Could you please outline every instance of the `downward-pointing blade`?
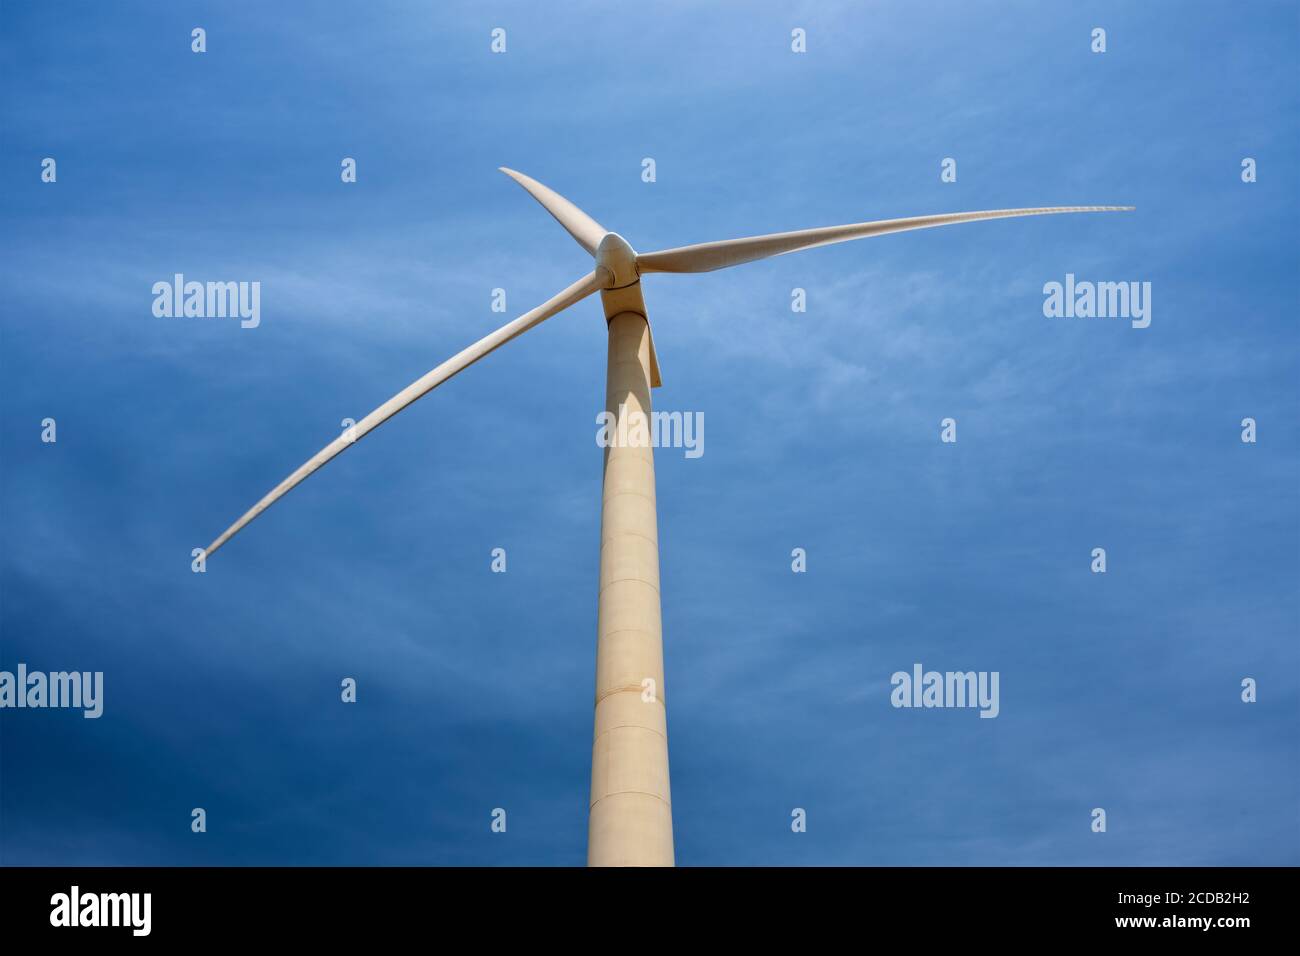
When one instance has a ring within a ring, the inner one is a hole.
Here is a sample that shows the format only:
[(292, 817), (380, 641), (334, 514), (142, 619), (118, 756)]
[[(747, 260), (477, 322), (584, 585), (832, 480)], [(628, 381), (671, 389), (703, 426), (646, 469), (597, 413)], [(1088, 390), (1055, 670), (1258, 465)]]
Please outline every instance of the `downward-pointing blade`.
[(706, 272), (805, 249), (877, 235), (981, 220), (1062, 213), (1121, 211), (1133, 210), (1131, 206), (1071, 206), (993, 210), (935, 215), (833, 226), (692, 245), (637, 255), (638, 272), (694, 273)]
[(278, 485), (211, 543), (205, 552), (208, 557), (235, 534), (319, 468), (342, 452), (352, 444), (445, 381), (499, 347), (596, 291), (602, 286), (594, 271), (574, 283), (545, 303), (496, 330), (438, 366), (391, 398), (366, 416), (352, 428), (326, 446)]

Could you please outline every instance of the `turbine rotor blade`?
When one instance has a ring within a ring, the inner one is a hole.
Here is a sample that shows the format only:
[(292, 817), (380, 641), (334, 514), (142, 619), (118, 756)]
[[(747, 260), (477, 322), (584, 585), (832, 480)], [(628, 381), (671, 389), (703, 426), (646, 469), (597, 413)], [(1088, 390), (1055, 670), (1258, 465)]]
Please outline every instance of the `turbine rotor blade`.
[(1070, 206), (992, 210), (916, 217), (833, 226), (692, 245), (637, 255), (638, 272), (689, 273), (706, 272), (805, 249), (883, 234), (975, 221), (1045, 214), (1133, 210), (1132, 206)]
[(593, 271), (543, 304), (489, 334), (441, 364), (379, 406), (346, 432), (327, 445), (291, 474), (220, 535), (206, 550), (205, 557), (209, 556), (234, 535), (310, 475), (362, 437), (453, 376), (509, 341), (586, 297), (602, 287), (602, 282)]
[(505, 167), (499, 167), (500, 171), (513, 179), (520, 185), (560, 223), (579, 244), (595, 257), (598, 245), (608, 231), (573, 203), (546, 186), (526, 175)]

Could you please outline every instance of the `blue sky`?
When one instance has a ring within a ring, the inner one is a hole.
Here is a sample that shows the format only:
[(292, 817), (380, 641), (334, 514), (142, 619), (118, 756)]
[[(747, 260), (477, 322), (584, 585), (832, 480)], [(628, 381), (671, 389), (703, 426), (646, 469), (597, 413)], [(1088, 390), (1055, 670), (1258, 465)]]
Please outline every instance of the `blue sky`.
[[(586, 300), (442, 387), (316, 475), (192, 575), (189, 557), (339, 429), (508, 317), (490, 311), (491, 289), (506, 287), (511, 316), (538, 304), (591, 268), (585, 253), (496, 167), (515, 166), (553, 187), (642, 250), (815, 225), (1004, 206), (1124, 202), (1137, 213), (990, 222), (869, 239), (703, 276), (648, 276), (644, 289), (665, 378), (656, 407), (705, 414), (705, 455), (657, 455), (666, 675), (677, 859), (680, 864), (1293, 864), (1299, 862), (1300, 429), (1297, 424), (1297, 12), (1290, 3), (658, 4), (621, 15), (607, 4), (305, 4), (9, 4), (0, 6), (3, 64), (0, 667), (105, 672), (104, 717), (54, 710), (0, 712), (0, 860), (9, 864), (580, 864), (585, 858), (594, 657), (605, 332), (598, 301)], [(261, 281), (262, 325), (153, 317), (151, 286), (178, 271), (196, 279)], [(926, 668), (1001, 672), (1001, 715), (890, 707), (891, 673)], [(1152, 282), (1152, 324), (1044, 318), (1042, 286), (1065, 277)], [(508, 549), (508, 574), (489, 573), (493, 547)], [(343, 676), (358, 679), (358, 703), (338, 701)], [(1092, 548), (1107, 548), (1108, 573), (1089, 573)], [(958, 419), (957, 444), (938, 441), (943, 417)], [(190, 832), (190, 808), (208, 810), (208, 833)], [(357, 158), (358, 183), (340, 183), (342, 157)], [(507, 29), (507, 54), (488, 52), (492, 28)], [(808, 53), (790, 53), (791, 28), (807, 29)], [(808, 573), (790, 573), (791, 548), (807, 549)], [(1092, 27), (1107, 28), (1107, 53), (1089, 52)], [(190, 53), (192, 27), (207, 29), (208, 53)], [(939, 182), (943, 157), (958, 159), (958, 182)], [(1258, 183), (1241, 183), (1241, 158), (1258, 160)], [(1107, 809), (1108, 832), (1090, 833), (1092, 807)], [(1258, 443), (1239, 441), (1244, 416), (1258, 420)], [(507, 833), (489, 832), (492, 808), (508, 810)], [(1258, 703), (1238, 699), (1245, 676), (1259, 681)], [(808, 312), (791, 313), (791, 288), (807, 289)], [(39, 181), (44, 156), (58, 160), (57, 183)], [(39, 441), (44, 417), (58, 420), (57, 444)], [(793, 807), (807, 810), (808, 832), (791, 833)], [(657, 182), (641, 182), (642, 158), (656, 159)]]

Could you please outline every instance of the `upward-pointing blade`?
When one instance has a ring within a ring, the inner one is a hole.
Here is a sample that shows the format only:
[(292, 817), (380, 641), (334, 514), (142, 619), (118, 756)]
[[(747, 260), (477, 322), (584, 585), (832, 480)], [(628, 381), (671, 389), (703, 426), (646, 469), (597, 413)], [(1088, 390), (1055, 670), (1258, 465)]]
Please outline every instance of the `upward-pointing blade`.
[(609, 232), (573, 203), (544, 185), (528, 176), (505, 167), (500, 167), (500, 171), (512, 178), (535, 198), (570, 234), (582, 246), (595, 258), (599, 242)]
[(601, 288), (601, 282), (593, 271), (545, 303), (493, 332), (438, 366), (378, 407), (345, 433), (331, 442), (279, 484), (215, 540), (205, 551), (208, 557), (230, 538), (315, 471), (362, 437), (451, 377), (504, 344)]
[(805, 249), (877, 235), (974, 221), (1045, 214), (1133, 210), (1132, 206), (1071, 206), (993, 210), (935, 215), (833, 226), (692, 245), (637, 255), (638, 272), (692, 273), (706, 272)]

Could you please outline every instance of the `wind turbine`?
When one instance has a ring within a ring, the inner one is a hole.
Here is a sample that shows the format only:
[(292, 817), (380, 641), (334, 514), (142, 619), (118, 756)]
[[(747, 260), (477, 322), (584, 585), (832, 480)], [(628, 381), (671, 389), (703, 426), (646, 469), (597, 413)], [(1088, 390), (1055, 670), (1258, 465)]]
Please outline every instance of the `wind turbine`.
[[(672, 865), (674, 861), (665, 706), (653, 450), (648, 443), (606, 447), (603, 480), (595, 705), (588, 852), (588, 865)], [(571, 202), (530, 177), (503, 167), (502, 171), (530, 193), (594, 259), (593, 270), (544, 303), (464, 349), (397, 393), (291, 473), (208, 546), (205, 558), (320, 467), (437, 386), (506, 343), (599, 290), (608, 326), (607, 409), (610, 434), (621, 434), (622, 420), (648, 421), (651, 409), (650, 389), (662, 383), (640, 283), (644, 274), (707, 272), (809, 248), (877, 235), (975, 221), (1043, 214), (1131, 210), (1122, 206), (1081, 206), (1008, 209), (934, 215), (833, 226), (698, 244), (638, 255), (621, 235), (608, 231)]]

